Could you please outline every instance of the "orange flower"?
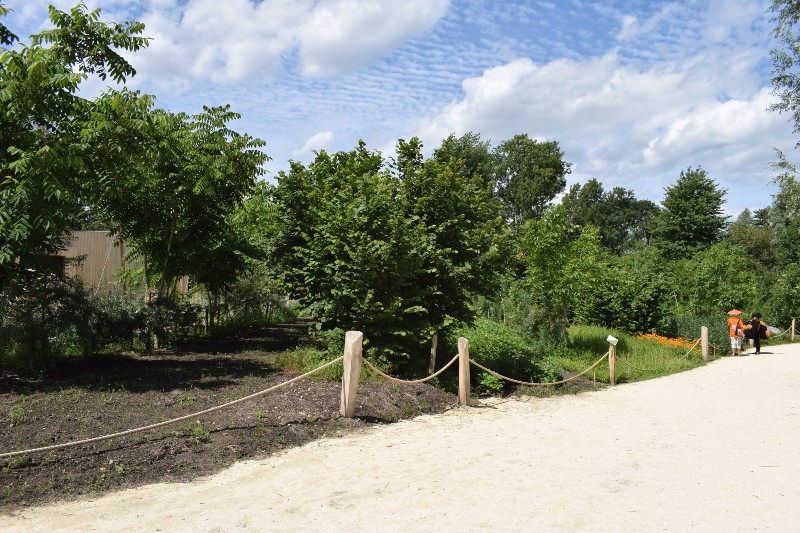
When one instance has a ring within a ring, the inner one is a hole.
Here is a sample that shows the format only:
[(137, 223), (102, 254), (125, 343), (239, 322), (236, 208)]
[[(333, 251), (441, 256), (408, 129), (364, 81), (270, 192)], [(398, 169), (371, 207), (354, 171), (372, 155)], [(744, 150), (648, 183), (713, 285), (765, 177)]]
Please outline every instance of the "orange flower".
[(646, 334), (640, 334), (636, 336), (636, 338), (647, 341), (655, 342), (670, 347), (675, 347), (690, 348), (695, 343), (697, 339), (692, 339), (692, 340), (679, 337), (675, 338), (671, 338), (653, 333), (648, 333)]

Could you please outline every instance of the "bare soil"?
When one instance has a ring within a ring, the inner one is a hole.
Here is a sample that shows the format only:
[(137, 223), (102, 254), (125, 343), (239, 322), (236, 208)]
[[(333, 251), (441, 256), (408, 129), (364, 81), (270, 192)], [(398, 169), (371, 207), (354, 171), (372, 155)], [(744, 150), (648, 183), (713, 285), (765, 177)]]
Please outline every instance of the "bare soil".
[[(306, 379), (265, 395), (201, 417), (141, 433), (95, 443), (0, 460), (0, 515), (31, 506), (164, 481), (186, 481), (222, 470), (237, 461), (263, 457), (325, 437), (335, 437), (422, 414), (441, 413), (456, 405), (456, 397), (426, 384), (398, 385), (369, 380), (359, 387), (356, 419), (346, 419), (339, 415), (341, 387), (340, 382)], [(43, 377), (0, 368), (0, 453), (29, 449), (110, 434), (201, 411), (284, 382), (298, 375), (283, 372), (272, 364), (276, 355), (305, 341), (307, 324), (284, 324), (252, 331), (236, 339), (214, 338), (185, 342), (173, 350), (162, 350), (150, 354), (116, 353), (69, 361)]]

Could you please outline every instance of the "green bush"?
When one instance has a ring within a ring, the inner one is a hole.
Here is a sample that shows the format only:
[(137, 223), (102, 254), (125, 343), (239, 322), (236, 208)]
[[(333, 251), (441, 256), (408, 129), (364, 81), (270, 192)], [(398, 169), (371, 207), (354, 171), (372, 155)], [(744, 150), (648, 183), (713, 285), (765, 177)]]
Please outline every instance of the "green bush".
[(658, 329), (658, 333), (670, 337), (682, 337), (688, 339), (696, 339), (700, 337), (702, 326), (707, 326), (709, 330), (709, 344), (715, 346), (718, 354), (727, 352), (730, 347), (729, 334), (727, 326), (727, 316), (723, 314), (717, 315), (700, 316), (686, 315), (675, 315), (666, 317)]
[[(533, 342), (527, 340), (512, 329), (499, 322), (484, 318), (478, 318), (474, 325), (451, 329), (446, 333), (444, 345), (450, 353), (448, 359), (457, 353), (457, 338), (462, 337), (468, 338), (470, 357), (482, 365), (504, 376), (522, 381), (541, 382), (554, 380), (558, 372), (558, 368), (550, 357), (552, 343), (544, 339)], [(471, 371), (477, 384), (485, 387), (484, 392), (496, 392), (498, 388), (497, 381), (479, 375), (484, 373), (473, 367)]]

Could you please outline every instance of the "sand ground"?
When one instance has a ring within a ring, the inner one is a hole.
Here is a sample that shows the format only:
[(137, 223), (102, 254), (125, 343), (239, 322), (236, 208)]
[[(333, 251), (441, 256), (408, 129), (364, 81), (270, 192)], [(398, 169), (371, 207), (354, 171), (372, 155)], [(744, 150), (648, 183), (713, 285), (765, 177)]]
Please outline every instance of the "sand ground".
[(736, 358), (725, 358), (690, 372), (574, 396), (502, 402), (394, 424), (343, 438), (319, 441), (265, 460), (243, 462), (217, 475), (185, 484), (158, 484), (110, 494), (101, 498), (28, 509), (16, 515), (0, 517), (0, 530), (27, 531), (460, 531), (755, 531), (800, 532), (800, 345), (765, 347), (765, 354)]

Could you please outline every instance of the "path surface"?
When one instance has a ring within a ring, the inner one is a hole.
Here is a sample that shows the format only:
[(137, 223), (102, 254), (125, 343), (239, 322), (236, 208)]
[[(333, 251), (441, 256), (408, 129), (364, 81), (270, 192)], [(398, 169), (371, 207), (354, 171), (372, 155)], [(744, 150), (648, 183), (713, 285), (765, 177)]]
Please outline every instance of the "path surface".
[(800, 344), (764, 348), (770, 353), (738, 358), (725, 358), (690, 372), (576, 396), (508, 402), (398, 423), (349, 437), (320, 441), (265, 460), (243, 462), (217, 475), (185, 484), (158, 484), (112, 494), (99, 499), (31, 509), (13, 517), (0, 517), (0, 529), (18, 531), (437, 531), (727, 531), (800, 531)]

